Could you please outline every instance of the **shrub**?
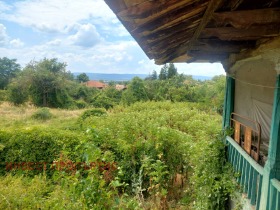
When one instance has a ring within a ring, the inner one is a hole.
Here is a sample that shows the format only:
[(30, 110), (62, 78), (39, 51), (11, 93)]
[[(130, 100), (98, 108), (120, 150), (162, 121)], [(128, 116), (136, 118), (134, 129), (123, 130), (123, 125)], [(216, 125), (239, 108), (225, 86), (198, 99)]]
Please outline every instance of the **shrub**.
[(95, 109), (92, 109), (84, 111), (80, 117), (82, 120), (86, 120), (84, 119), (94, 116), (100, 117), (99, 116), (107, 115), (107, 112), (103, 109), (93, 108)]
[[(1, 153), (0, 154), (0, 159), (1, 163), (28, 163), (26, 162), (40, 163), (40, 170), (28, 170), (24, 171), (16, 170), (15, 172), (23, 173), (32, 175), (37, 174), (43, 172), (42, 163), (50, 164), (59, 157), (61, 153), (67, 153), (71, 160), (76, 160), (79, 155), (76, 151), (77, 147), (83, 140), (84, 136), (70, 131), (63, 131), (55, 129), (45, 128), (38, 128), (34, 128), (15, 130), (17, 131), (11, 130), (0, 131), (0, 142), (3, 144)], [(0, 167), (0, 172), (4, 173), (8, 170), (5, 169), (6, 165), (5, 164)], [(47, 171), (50, 176), (54, 171)], [(21, 166), (18, 168), (22, 168)]]
[(40, 120), (44, 120), (42, 121), (48, 120), (52, 118), (52, 114), (50, 112), (48, 108), (44, 107), (45, 108), (41, 108), (36, 111), (32, 116), (33, 119)]
[(8, 87), (8, 101), (9, 101), (15, 105), (17, 106), (25, 103), (28, 99), (28, 91), (23, 87), (20, 84), (16, 83), (11, 83)]
[(77, 107), (77, 108), (82, 109), (87, 107), (87, 103), (85, 101), (81, 100), (77, 100), (76, 102), (75, 100), (75, 103)]
[(0, 103), (2, 101), (6, 101), (7, 100), (7, 96), (8, 92), (5, 90), (0, 90)]

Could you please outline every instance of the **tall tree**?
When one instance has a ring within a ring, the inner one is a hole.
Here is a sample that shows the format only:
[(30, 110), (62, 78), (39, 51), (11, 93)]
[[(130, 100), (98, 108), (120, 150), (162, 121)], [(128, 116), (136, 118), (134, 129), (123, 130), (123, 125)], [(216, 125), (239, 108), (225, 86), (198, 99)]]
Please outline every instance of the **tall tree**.
[(17, 62), (16, 64), (16, 59), (10, 59), (6, 57), (2, 57), (4, 58), (0, 58), (0, 89), (6, 89), (6, 88), (11, 81), (11, 79), (15, 77), (17, 73), (19, 73), (21, 68), (19, 64)]
[(167, 71), (167, 78), (169, 79), (177, 75), (178, 73), (177, 74), (177, 69), (173, 63), (170, 63)]
[(67, 91), (67, 85), (69, 81), (69, 76), (66, 70), (66, 64), (59, 62), (56, 58), (52, 59), (46, 59), (46, 58), (38, 62), (33, 62), (27, 65), (23, 71), (30, 75), (30, 91), (32, 100), (35, 105), (40, 106), (62, 107), (66, 104), (69, 99), (70, 101)]
[(160, 71), (159, 78), (161, 80), (166, 80), (167, 79), (167, 75), (168, 67), (165, 63), (164, 65), (161, 69)]
[(151, 79), (153, 80), (157, 80), (158, 76), (156, 71), (154, 69), (151, 75)]
[(80, 84), (81, 83), (89, 81), (89, 78), (87, 74), (86, 73), (82, 73), (77, 76), (77, 80)]

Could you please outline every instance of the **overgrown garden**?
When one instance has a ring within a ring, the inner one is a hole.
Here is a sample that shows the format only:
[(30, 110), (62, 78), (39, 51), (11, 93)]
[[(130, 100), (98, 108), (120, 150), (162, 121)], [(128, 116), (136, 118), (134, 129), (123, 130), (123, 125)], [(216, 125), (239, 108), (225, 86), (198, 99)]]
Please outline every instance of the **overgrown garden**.
[(128, 89), (122, 92), (110, 87), (102, 91), (88, 88), (76, 81), (86, 79), (85, 74), (75, 79), (65, 70), (66, 66), (55, 59), (45, 59), (39, 62), (33, 62), (21, 70), (15, 65), (15, 71), (10, 75), (8, 83), (3, 84), (0, 97), (0, 209), (145, 209), (210, 209), (214, 210), (225, 209), (228, 204), (228, 200), (235, 190), (232, 171), (225, 159), (225, 149), (221, 127), (221, 115), (224, 84), (224, 76), (216, 77), (209, 81), (197, 81), (188, 76), (178, 75), (171, 65), (164, 66), (159, 77), (154, 73), (145, 80), (136, 77), (128, 83)]

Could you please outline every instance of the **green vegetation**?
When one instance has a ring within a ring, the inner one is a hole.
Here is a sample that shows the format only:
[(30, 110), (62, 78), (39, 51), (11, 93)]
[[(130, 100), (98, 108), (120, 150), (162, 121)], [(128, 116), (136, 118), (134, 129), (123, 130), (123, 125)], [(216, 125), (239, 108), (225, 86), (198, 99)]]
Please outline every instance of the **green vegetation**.
[[(39, 121), (33, 118), (34, 114), (41, 111), (34, 108), (24, 107), (11, 107), (4, 103), (0, 106), (3, 118), (0, 134), (1, 153), (0, 158), (1, 162), (0, 201), (0, 209), (28, 208), (33, 209), (46, 209), (50, 208), (63, 209), (162, 209), (170, 208), (177, 209), (224, 209), (228, 197), (234, 190), (234, 186), (231, 181), (232, 175), (230, 167), (225, 163), (224, 148), (220, 135), (221, 117), (212, 111), (206, 110), (198, 104), (190, 103), (147, 102), (136, 103), (128, 107), (118, 106), (107, 111), (103, 109), (91, 109), (83, 111), (60, 111), (53, 109), (49, 110), (54, 116), (47, 121)], [(45, 170), (42, 164), (40, 170), (23, 170), (23, 166), (12, 165), (7, 169), (7, 163), (22, 163), (47, 162)], [(7, 121), (12, 118), (17, 119), (12, 122)], [(27, 114), (22, 117), (22, 112)]]
[(158, 76), (156, 70), (144, 80), (136, 77), (127, 83), (127, 89), (122, 91), (116, 90), (114, 82), (109, 82), (108, 87), (102, 90), (87, 87), (81, 83), (90, 80), (85, 73), (79, 74), (75, 80), (71, 73), (66, 70), (66, 64), (58, 61), (56, 58), (30, 62), (20, 72), (20, 67), (15, 60), (11, 60), (7, 58), (0, 59), (0, 74), (1, 78), (5, 78), (5, 84), (0, 85), (0, 101), (8, 100), (15, 105), (21, 105), (29, 102), (39, 107), (45, 107), (71, 109), (81, 109), (91, 107), (95, 107), (109, 109), (118, 105), (130, 105), (136, 102), (143, 101), (164, 101), (169, 100), (173, 102), (199, 102), (222, 114), (224, 92), (225, 76), (217, 76), (209, 81), (200, 81), (194, 80), (191, 76), (179, 75), (174, 64), (167, 64), (163, 66)]
[(0, 62), (0, 71), (8, 80), (0, 86), (0, 177), (0, 209), (147, 209), (201, 209), (224, 210), (228, 199), (236, 189), (232, 181), (232, 171), (225, 159), (225, 149), (221, 127), (221, 116), (224, 92), (225, 76), (218, 76), (208, 81), (198, 81), (189, 76), (179, 75), (173, 64), (164, 65), (159, 75), (155, 71), (144, 80), (136, 77), (126, 84), (128, 89), (122, 91), (116, 90), (114, 82), (110, 82), (108, 87), (102, 90), (86, 87), (82, 83), (88, 81), (86, 74), (81, 74), (75, 79), (66, 69), (66, 64), (54, 59), (44, 59), (37, 62), (33, 61), (21, 70), (16, 61), (3, 58)]

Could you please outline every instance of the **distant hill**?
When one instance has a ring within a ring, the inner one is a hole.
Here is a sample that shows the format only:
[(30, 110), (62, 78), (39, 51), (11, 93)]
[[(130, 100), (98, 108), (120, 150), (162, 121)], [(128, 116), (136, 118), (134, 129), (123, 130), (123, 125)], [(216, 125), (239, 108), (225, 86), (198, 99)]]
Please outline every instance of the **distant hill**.
[[(112, 74), (94, 73), (86, 73), (88, 76), (90, 80), (98, 80), (96, 81), (103, 80), (104, 82), (115, 81), (128, 81), (132, 79), (132, 78), (137, 76), (141, 78), (142, 79), (146, 78), (149, 75), (145, 74)], [(212, 78), (213, 77), (203, 76), (199, 76), (193, 75), (193, 78), (197, 80), (211, 80)], [(75, 73), (73, 73), (75, 77), (81, 73), (73, 72)]]

